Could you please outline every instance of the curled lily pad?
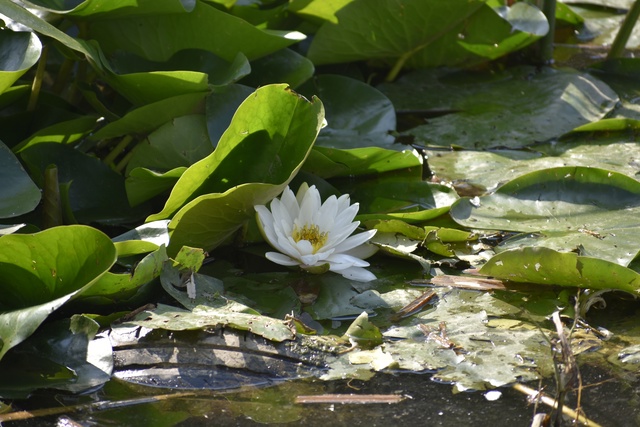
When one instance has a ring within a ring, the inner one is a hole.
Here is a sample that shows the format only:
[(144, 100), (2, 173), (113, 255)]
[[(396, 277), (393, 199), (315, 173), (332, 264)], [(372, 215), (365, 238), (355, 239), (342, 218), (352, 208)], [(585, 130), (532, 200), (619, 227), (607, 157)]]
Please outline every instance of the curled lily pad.
[(4, 29), (0, 33), (0, 93), (2, 93), (8, 88), (34, 65), (38, 61), (42, 49), (42, 45), (39, 39), (34, 33), (26, 32), (16, 32)]
[(8, 235), (0, 237), (0, 286), (3, 296), (0, 306), (0, 358), (12, 347), (26, 339), (50, 314), (72, 298), (89, 289), (112, 265), (116, 259), (116, 250), (110, 239), (104, 234), (96, 229), (78, 225), (52, 228), (36, 234)]
[(503, 252), (494, 256), (480, 269), (480, 273), (500, 278), (520, 282), (567, 286), (596, 289), (616, 289), (625, 291), (636, 295), (640, 294), (640, 274), (630, 269), (602, 259), (582, 256), (571, 252), (563, 253), (542, 247), (526, 247), (521, 249), (514, 249)]

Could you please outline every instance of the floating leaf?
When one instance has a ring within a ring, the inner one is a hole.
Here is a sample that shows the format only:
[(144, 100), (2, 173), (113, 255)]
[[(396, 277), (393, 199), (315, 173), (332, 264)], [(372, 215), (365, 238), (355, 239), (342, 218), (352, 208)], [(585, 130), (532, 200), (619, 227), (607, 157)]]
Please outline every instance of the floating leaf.
[(0, 316), (0, 358), (11, 348), (31, 335), (47, 316), (76, 295), (87, 290), (109, 269), (116, 259), (116, 250), (109, 238), (98, 230), (84, 226), (66, 226), (52, 228), (36, 234), (8, 235), (0, 237), (0, 286), (3, 296), (0, 307), (3, 312)]
[[(405, 62), (414, 67), (430, 67), (444, 65), (470, 64), (498, 56), (520, 48), (546, 34), (548, 25), (541, 12), (530, 6), (520, 6), (512, 14), (514, 25), (501, 17), (483, 1), (451, 0), (446, 2), (414, 0), (374, 0), (360, 1), (356, 0), (348, 4), (335, 13), (337, 23), (327, 22), (320, 28), (311, 45), (308, 56), (315, 64), (321, 64), (374, 59), (397, 60), (395, 67), (399, 70)], [(533, 32), (521, 32), (519, 28), (526, 29)]]
[(381, 85), (379, 89), (391, 99), (397, 110), (425, 114), (430, 111), (450, 112), (440, 117), (430, 118), (426, 124), (413, 128), (405, 133), (428, 145), (459, 146), (476, 149), (495, 147), (517, 148), (558, 137), (584, 124), (599, 120), (612, 110), (619, 97), (604, 83), (587, 74), (571, 71), (546, 68), (538, 71), (530, 67), (520, 67), (499, 73), (479, 73), (463, 72), (446, 74), (442, 71), (417, 71), (407, 75), (396, 83)]
[(526, 247), (521, 249), (514, 249), (503, 252), (492, 257), (480, 270), (482, 274), (513, 281), (520, 282), (577, 287), (595, 289), (614, 289), (626, 291), (636, 295), (640, 294), (640, 274), (630, 269), (602, 259), (582, 256), (571, 252), (563, 253), (542, 247)]
[(129, 112), (121, 118), (108, 124), (93, 134), (91, 139), (98, 140), (112, 138), (132, 134), (145, 134), (151, 132), (166, 123), (177, 117), (183, 116), (195, 113), (201, 108), (201, 104), (208, 92), (200, 92), (198, 93), (181, 95), (165, 99), (140, 107)]
[(326, 118), (328, 125), (322, 129), (318, 137), (317, 145), (336, 148), (351, 148), (375, 146), (379, 146), (401, 150), (406, 147), (399, 145), (393, 146), (395, 138), (389, 134), (396, 128), (395, 110), (390, 100), (378, 90), (367, 84), (344, 76), (334, 75), (321, 75), (315, 77), (298, 89), (307, 96), (314, 95), (322, 100), (326, 111)]
[[(272, 30), (261, 30), (243, 20), (221, 11), (205, 2), (197, 1), (193, 10), (187, 13), (148, 14), (131, 19), (130, 15), (117, 16), (111, 19), (95, 20), (88, 26), (89, 38), (97, 40), (104, 51), (109, 54), (122, 49), (153, 61), (166, 61), (177, 52), (187, 49), (200, 49), (208, 51), (229, 62), (233, 62), (238, 52), (242, 52), (250, 61), (284, 48), (305, 38), (303, 34), (296, 32)], [(234, 34), (232, 38), (218, 36), (221, 34)]]
[(116, 223), (127, 222), (140, 218), (144, 211), (141, 207), (136, 210), (130, 208), (126, 195), (123, 177), (96, 158), (85, 154), (69, 146), (52, 143), (40, 143), (25, 149), (20, 154), (34, 177), (41, 176), (46, 167), (52, 164), (57, 165), (60, 183), (69, 185), (68, 195), (70, 208), (77, 221), (87, 223), (95, 221)]
[(470, 228), (548, 233), (549, 240), (538, 237), (536, 244), (542, 246), (552, 243), (553, 248), (568, 251), (583, 247), (586, 254), (627, 266), (640, 250), (640, 195), (640, 183), (632, 178), (604, 169), (581, 167), (563, 167), (533, 172), (510, 181), (498, 189), (495, 193), (475, 199), (463, 198), (451, 207), (451, 216), (455, 221)]
[(188, 167), (209, 155), (213, 150), (213, 146), (208, 136), (205, 118), (203, 115), (189, 115), (176, 118), (158, 128), (132, 150), (130, 159), (127, 165), (127, 171), (142, 167), (160, 172), (165, 172), (180, 167)]
[(204, 306), (196, 306), (192, 312), (173, 307), (160, 304), (156, 309), (142, 313), (137, 319), (130, 323), (144, 327), (178, 331), (185, 330), (193, 330), (220, 327), (219, 326), (248, 331), (272, 341), (279, 341), (290, 340), (294, 338), (294, 334), (284, 321), (256, 314), (250, 314), (236, 311), (238, 306), (233, 304), (223, 307), (216, 308)]

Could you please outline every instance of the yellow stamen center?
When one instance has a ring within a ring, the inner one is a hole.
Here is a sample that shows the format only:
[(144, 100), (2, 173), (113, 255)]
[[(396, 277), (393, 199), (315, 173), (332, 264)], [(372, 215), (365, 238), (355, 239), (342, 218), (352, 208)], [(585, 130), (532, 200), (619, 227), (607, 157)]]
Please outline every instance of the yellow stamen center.
[(328, 234), (327, 232), (320, 232), (319, 227), (314, 224), (312, 225), (306, 224), (301, 228), (295, 225), (292, 234), (292, 238), (297, 242), (301, 240), (306, 240), (310, 242), (313, 248), (313, 252), (314, 254), (321, 248), (325, 245), (327, 240)]

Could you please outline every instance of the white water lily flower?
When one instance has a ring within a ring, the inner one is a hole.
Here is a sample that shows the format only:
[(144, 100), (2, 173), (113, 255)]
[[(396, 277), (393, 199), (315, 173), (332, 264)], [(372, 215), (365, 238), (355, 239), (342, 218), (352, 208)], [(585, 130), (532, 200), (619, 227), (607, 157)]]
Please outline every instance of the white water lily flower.
[(258, 223), (263, 235), (269, 244), (280, 252), (267, 252), (266, 257), (273, 262), (286, 266), (299, 266), (308, 271), (316, 273), (329, 270), (340, 274), (346, 278), (364, 282), (376, 279), (374, 274), (363, 268), (370, 264), (362, 260), (376, 253), (377, 247), (366, 242), (374, 236), (377, 230), (370, 230), (351, 236), (360, 223), (353, 220), (359, 209), (358, 203), (351, 204), (348, 194), (337, 198), (333, 194), (322, 204), (317, 187), (303, 183), (295, 196), (287, 185), (280, 199), (276, 198), (271, 201), (271, 211), (264, 205), (255, 206), (258, 216)]

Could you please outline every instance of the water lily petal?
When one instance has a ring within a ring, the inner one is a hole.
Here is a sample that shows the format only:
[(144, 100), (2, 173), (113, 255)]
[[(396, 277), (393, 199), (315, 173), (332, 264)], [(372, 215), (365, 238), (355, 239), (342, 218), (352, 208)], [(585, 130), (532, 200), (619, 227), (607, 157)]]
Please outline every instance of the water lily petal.
[(277, 264), (285, 266), (294, 266), (299, 265), (299, 261), (293, 259), (281, 253), (277, 252), (267, 252), (265, 255), (267, 259)]
[(309, 224), (313, 224), (313, 219), (315, 214), (319, 209), (321, 205), (321, 200), (320, 195), (315, 186), (311, 186), (304, 196), (301, 204), (300, 205), (300, 211), (298, 216), (296, 220), (294, 220), (294, 224), (300, 227)]
[(274, 199), (271, 204), (271, 210), (276, 226), (280, 226), (282, 231), (286, 230), (291, 228), (284, 225), (288, 224), (293, 224), (293, 219), (290, 214), (290, 209), (282, 202), (277, 199)]
[(335, 247), (336, 252), (345, 252), (350, 250), (356, 247), (361, 245), (369, 240), (376, 234), (377, 230), (368, 230), (361, 233), (352, 236), (348, 238)]
[(284, 191), (282, 195), (280, 200), (282, 205), (286, 210), (288, 212), (291, 223), (299, 214), (299, 203), (291, 189), (287, 186)]
[(305, 182), (303, 183), (302, 183), (296, 195), (297, 203), (300, 207), (302, 205), (302, 201), (304, 197), (309, 189), (310, 188), (306, 182)]
[(323, 203), (319, 210), (315, 213), (314, 222), (319, 228), (321, 232), (327, 232), (333, 229), (338, 209), (337, 199), (333, 194)]
[(275, 231), (274, 226), (274, 220), (272, 214), (265, 206), (259, 205), (254, 207), (256, 211), (258, 216), (258, 220), (257, 222), (262, 233), (266, 240), (270, 242), (277, 240)]
[(341, 271), (345, 269), (353, 266), (360, 267), (364, 267), (369, 266), (369, 263), (361, 259), (345, 254), (339, 253), (335, 253), (327, 259), (331, 265), (331, 271)]
[(379, 249), (377, 246), (369, 243), (366, 243), (361, 245), (345, 251), (342, 253), (353, 256), (357, 258), (363, 259), (363, 260), (368, 258), (377, 252)]
[(352, 267), (347, 269), (340, 272), (342, 276), (348, 279), (363, 282), (368, 282), (377, 279), (375, 275), (369, 271), (363, 268), (357, 267)]
[(355, 231), (359, 224), (359, 222), (355, 222), (346, 226), (341, 229), (335, 229), (330, 232), (327, 241), (326, 246), (331, 247), (336, 247), (343, 243), (343, 241)]

